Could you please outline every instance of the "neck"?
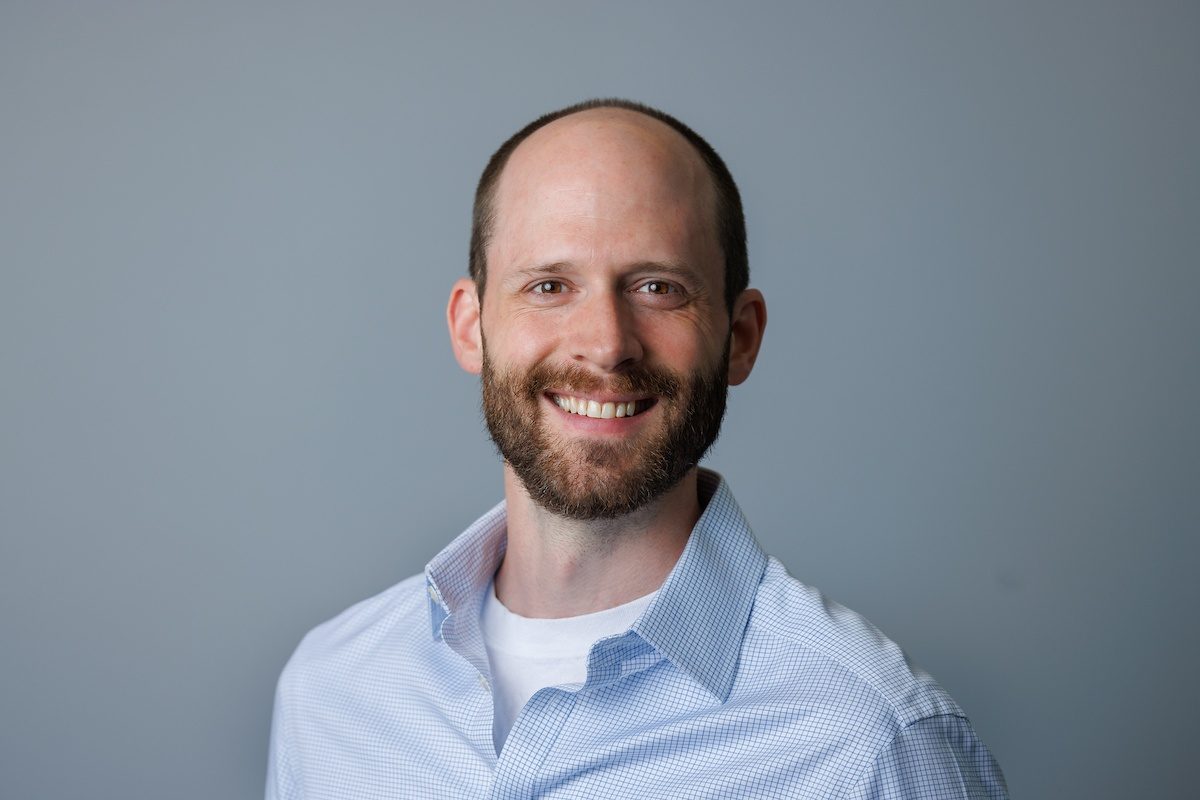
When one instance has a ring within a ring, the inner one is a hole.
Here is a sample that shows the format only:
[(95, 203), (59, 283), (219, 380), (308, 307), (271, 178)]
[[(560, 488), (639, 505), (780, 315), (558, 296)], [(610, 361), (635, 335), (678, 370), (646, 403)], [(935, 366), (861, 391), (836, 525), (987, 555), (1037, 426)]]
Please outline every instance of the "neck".
[(498, 599), (513, 613), (532, 618), (559, 618), (595, 612), (626, 603), (657, 590), (676, 563), (700, 514), (697, 486), (697, 471), (694, 467), (675, 488), (635, 512), (619, 518), (600, 520), (574, 520), (552, 514), (532, 501), (517, 476), (505, 466), (508, 542), (506, 554), (494, 579)]

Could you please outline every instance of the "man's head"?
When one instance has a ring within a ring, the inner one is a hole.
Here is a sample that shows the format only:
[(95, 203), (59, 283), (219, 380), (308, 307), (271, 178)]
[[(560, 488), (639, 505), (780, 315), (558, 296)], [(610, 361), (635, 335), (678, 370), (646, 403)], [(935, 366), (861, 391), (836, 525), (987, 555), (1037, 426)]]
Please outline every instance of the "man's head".
[(495, 443), (532, 498), (545, 509), (574, 518), (614, 517), (631, 512), (673, 488), (715, 440), (724, 409), (727, 384), (744, 381), (753, 364), (766, 318), (761, 293), (745, 289), (744, 227), (733, 190), (742, 277), (732, 280), (718, 210), (727, 204), (709, 158), (679, 124), (637, 107), (599, 103), (542, 118), (501, 148), (481, 180), (472, 253), (473, 280), (459, 281), (452, 293), (448, 316), (457, 358), (467, 370), (482, 373), (485, 417)]
[(658, 109), (618, 97), (586, 101), (548, 113), (531, 122), (510, 137), (492, 155), (482, 173), (476, 189), (473, 210), (469, 257), (469, 276), (475, 280), (479, 294), (483, 295), (487, 279), (487, 248), (494, 230), (495, 216), (495, 198), (498, 181), (514, 150), (538, 130), (561, 118), (593, 109), (616, 109), (630, 111), (657, 120), (677, 132), (693, 149), (708, 171), (713, 191), (713, 228), (717, 234), (725, 262), (725, 302), (731, 310), (734, 299), (748, 286), (749, 272), (744, 215), (739, 191), (730, 172), (717, 152), (697, 133), (678, 119)]

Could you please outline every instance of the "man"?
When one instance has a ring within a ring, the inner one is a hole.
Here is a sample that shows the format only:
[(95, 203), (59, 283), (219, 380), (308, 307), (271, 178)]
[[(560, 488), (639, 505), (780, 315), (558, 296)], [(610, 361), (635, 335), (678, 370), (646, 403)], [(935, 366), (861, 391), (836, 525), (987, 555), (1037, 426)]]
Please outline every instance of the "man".
[(504, 461), (505, 499), (434, 558), (425, 571), (311, 631), (284, 670), (277, 695), (267, 792), (268, 798), (381, 798), (1006, 797), (1000, 770), (954, 701), (868, 623), (795, 580), (758, 548), (726, 482), (696, 465), (717, 436), (728, 385), (744, 382), (754, 365), (767, 319), (762, 293), (747, 287), (744, 223), (736, 186), (721, 160), (691, 129), (661, 112), (624, 101), (593, 101), (545, 116), (520, 131), (492, 157), (477, 191), (469, 277), (454, 285), (447, 316), (455, 355), (462, 368), (481, 375), (486, 422)]

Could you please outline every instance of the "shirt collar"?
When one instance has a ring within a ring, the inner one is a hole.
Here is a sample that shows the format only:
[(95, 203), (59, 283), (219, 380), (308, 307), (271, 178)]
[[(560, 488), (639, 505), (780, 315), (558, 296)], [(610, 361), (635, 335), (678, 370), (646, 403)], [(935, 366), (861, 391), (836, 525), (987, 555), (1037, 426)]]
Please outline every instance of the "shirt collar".
[(745, 629), (758, 587), (767, 564), (767, 557), (758, 545), (726, 481), (716, 473), (702, 468), (699, 473), (700, 499), (709, 498), (681, 556), (644, 615), (633, 625), (633, 630), (723, 702), (731, 691)]
[(452, 613), (461, 615), (465, 611), (470, 616), (477, 616), (482, 606), (483, 593), (489, 585), (506, 551), (506, 503), (501, 501), (476, 521), (430, 561), (425, 571), (433, 635), (436, 640), (444, 637), (443, 623)]
[[(704, 508), (677, 563), (663, 583), (655, 599), (631, 629), (683, 671), (723, 702), (732, 688), (743, 636), (767, 559), (755, 539), (726, 481), (714, 471), (699, 469), (698, 481), (700, 498)], [(502, 501), (468, 528), (429, 563), (426, 573), (433, 636), (451, 642), (462, 637), (477, 639), (477, 620), (483, 597), (506, 550), (506, 505)], [(446, 627), (460, 620), (465, 626), (457, 635)]]

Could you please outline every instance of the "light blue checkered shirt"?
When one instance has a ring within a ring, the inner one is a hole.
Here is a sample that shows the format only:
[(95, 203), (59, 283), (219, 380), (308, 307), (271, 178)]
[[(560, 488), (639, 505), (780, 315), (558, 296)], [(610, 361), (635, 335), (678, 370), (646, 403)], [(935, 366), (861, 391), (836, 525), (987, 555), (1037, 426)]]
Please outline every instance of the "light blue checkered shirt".
[(1003, 774), (957, 704), (929, 676), (911, 667), (900, 650), (866, 621), (791, 577), (759, 548), (726, 483), (715, 473), (700, 471), (701, 499), (708, 501), (676, 566), (649, 607), (627, 632), (597, 641), (590, 650), (585, 685), (542, 689), (526, 704), (498, 757), (493, 747), (489, 666), (479, 627), (481, 602), (506, 548), (505, 504), (493, 508), (432, 560), (425, 572), (353, 607), (309, 633), (286, 666), (277, 689), (266, 794), (268, 799), (497, 798), (1006, 798)]

